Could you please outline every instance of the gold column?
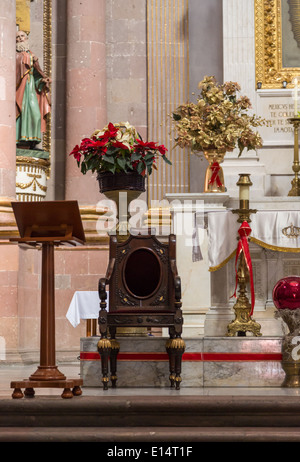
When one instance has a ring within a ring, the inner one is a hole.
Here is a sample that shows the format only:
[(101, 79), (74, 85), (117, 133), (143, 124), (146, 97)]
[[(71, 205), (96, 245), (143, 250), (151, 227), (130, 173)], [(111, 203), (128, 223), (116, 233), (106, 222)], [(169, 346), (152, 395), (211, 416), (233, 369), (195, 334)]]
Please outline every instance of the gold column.
[(189, 72), (188, 9), (188, 0), (147, 0), (147, 41), (148, 93), (147, 97), (148, 107), (148, 138), (165, 145), (168, 150), (168, 157), (172, 161), (172, 166), (168, 166), (159, 159), (158, 168), (148, 179), (148, 193), (149, 207), (152, 200), (159, 201), (168, 193), (183, 193), (189, 191), (189, 152), (180, 148), (173, 148), (173, 142), (170, 138), (172, 110), (188, 99), (189, 91)]

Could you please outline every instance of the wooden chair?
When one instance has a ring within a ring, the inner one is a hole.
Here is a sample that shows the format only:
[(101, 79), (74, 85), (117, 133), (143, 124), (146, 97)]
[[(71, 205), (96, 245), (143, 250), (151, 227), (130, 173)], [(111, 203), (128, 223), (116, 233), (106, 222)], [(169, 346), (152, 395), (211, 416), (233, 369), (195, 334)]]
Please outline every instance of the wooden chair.
[[(181, 337), (183, 321), (181, 306), (181, 280), (177, 273), (176, 262), (176, 237), (170, 234), (168, 243), (161, 243), (155, 236), (139, 234), (131, 236), (124, 242), (118, 242), (116, 236), (111, 236), (109, 262), (106, 277), (99, 280), (99, 287), (100, 307), (98, 323), (101, 337), (98, 343), (98, 351), (101, 357), (103, 389), (108, 389), (108, 367), (110, 363), (112, 387), (116, 386), (117, 377), (116, 373), (117, 365), (117, 357), (120, 347), (119, 343), (116, 339), (116, 327), (162, 327), (169, 328), (169, 337), (166, 344), (169, 361), (171, 387), (180, 388), (182, 355), (185, 349), (185, 344)], [(106, 308), (107, 289), (109, 293), (109, 312)]]

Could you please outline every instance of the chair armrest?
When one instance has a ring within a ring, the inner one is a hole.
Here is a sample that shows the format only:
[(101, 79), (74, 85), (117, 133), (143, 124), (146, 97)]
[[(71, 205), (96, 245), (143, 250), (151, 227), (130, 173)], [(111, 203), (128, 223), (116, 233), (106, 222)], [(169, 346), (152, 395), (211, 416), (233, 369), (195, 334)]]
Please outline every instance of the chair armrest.
[(113, 259), (110, 259), (105, 277), (99, 279), (98, 287), (98, 291), (100, 300), (100, 308), (105, 310), (107, 305), (106, 301), (107, 297), (106, 287), (109, 283), (112, 275), (115, 263), (115, 258), (111, 258)]
[(105, 300), (107, 298), (106, 295), (106, 278), (100, 278), (98, 284), (98, 293), (101, 300)]
[(111, 258), (109, 261), (109, 263), (107, 268), (106, 277), (105, 275), (106, 284), (109, 284), (114, 268), (115, 264), (115, 258)]
[(176, 302), (181, 302), (181, 280), (180, 276), (176, 275), (175, 278), (175, 298)]
[(181, 299), (181, 279), (179, 275), (178, 274), (176, 263), (177, 262), (173, 259), (171, 259), (170, 262), (170, 266), (173, 277), (174, 284), (175, 288), (175, 300), (179, 302)]
[(178, 274), (176, 262), (174, 259), (170, 259), (170, 268), (174, 279), (175, 281), (175, 278)]

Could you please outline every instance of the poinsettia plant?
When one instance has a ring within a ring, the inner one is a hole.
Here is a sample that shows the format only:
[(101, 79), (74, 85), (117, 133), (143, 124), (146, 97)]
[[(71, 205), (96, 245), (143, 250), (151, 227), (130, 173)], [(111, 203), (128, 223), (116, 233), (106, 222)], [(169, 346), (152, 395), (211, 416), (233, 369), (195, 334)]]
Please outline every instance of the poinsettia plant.
[(156, 169), (156, 159), (161, 156), (166, 163), (172, 164), (166, 156), (167, 150), (164, 145), (159, 145), (155, 142), (144, 142), (134, 127), (127, 122), (122, 123), (110, 123), (101, 130), (96, 130), (91, 137), (82, 139), (80, 145), (76, 145), (70, 154), (74, 156), (83, 174), (90, 170), (93, 172), (109, 172), (114, 173), (135, 171), (139, 174), (143, 175), (152, 173), (152, 168)]
[(256, 149), (262, 146), (262, 139), (259, 133), (252, 128), (265, 124), (265, 119), (248, 113), (248, 111), (251, 107), (251, 103), (248, 97), (239, 95), (240, 89), (240, 85), (235, 82), (226, 82), (222, 85), (216, 82), (215, 76), (207, 76), (198, 84), (201, 92), (197, 99), (196, 103), (188, 102), (179, 106), (172, 114), (176, 145), (183, 147), (190, 147), (192, 152), (205, 151), (212, 149), (220, 152), (231, 151), (237, 146), (240, 156), (244, 149), (251, 150)]

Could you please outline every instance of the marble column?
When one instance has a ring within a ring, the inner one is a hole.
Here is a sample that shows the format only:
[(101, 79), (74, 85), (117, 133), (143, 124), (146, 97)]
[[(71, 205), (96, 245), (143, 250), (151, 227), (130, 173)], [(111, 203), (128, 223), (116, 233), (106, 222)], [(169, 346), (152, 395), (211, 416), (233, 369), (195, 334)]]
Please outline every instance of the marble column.
[[(241, 88), (241, 94), (248, 96), (252, 104), (253, 113), (256, 113), (255, 61), (255, 33), (254, 10), (254, 0), (223, 0), (223, 75), (224, 81), (231, 81), (238, 82)], [(233, 197), (238, 197), (238, 190), (236, 183), (239, 177), (239, 173), (250, 173), (253, 184), (251, 191), (252, 197), (260, 197), (265, 195), (268, 185), (268, 179), (266, 176), (265, 166), (260, 160), (260, 153), (253, 150), (248, 152), (244, 151), (239, 159), (237, 147), (232, 153), (227, 152), (222, 167), (224, 172), (225, 184), (228, 193)]]
[[(223, 82), (223, 38), (222, 15), (222, 2), (218, 0), (189, 0), (189, 97), (191, 101), (195, 101), (196, 97), (199, 93), (198, 84), (205, 76), (215, 76), (218, 82)], [(208, 164), (202, 152), (190, 156), (190, 160), (189, 179), (190, 183), (189, 192), (203, 193), (206, 168)]]
[(1, 0), (0, 5), (0, 57), (1, 61), (0, 74), (0, 137), (1, 141), (0, 148), (0, 239), (2, 240), (0, 248), (0, 292), (1, 296), (0, 317), (0, 360), (5, 360), (9, 357), (15, 359), (18, 355), (18, 320), (17, 315), (18, 311), (17, 300), (18, 258), (18, 247), (6, 242), (7, 235), (11, 235), (12, 230), (15, 230), (14, 218), (10, 202), (15, 199), (16, 179), (16, 149), (15, 126), (15, 81), (16, 69), (15, 65), (16, 41), (16, 17), (15, 0)]
[(0, 75), (0, 137), (1, 141), (0, 148), (0, 198), (6, 198), (10, 199), (15, 197), (16, 159), (15, 122), (15, 58), (16, 28), (15, 5), (15, 0), (2, 0), (0, 3), (0, 56), (1, 60)]
[(4, 0), (0, 2), (0, 57), (1, 61), (0, 74), (0, 137), (1, 141), (0, 148), (0, 234), (10, 232), (14, 221), (11, 206), (11, 200), (15, 200), (16, 182), (16, 144), (15, 113), (15, 85), (16, 67), (15, 63), (16, 43), (16, 19), (15, 0)]
[(88, 137), (96, 130), (107, 124), (106, 115), (106, 60), (105, 37), (105, 0), (67, 0), (67, 31), (66, 96), (66, 189), (65, 198), (69, 200), (77, 199), (80, 205), (86, 204), (95, 205), (99, 200), (99, 190), (95, 174), (82, 175), (74, 158), (67, 155), (83, 137)]

